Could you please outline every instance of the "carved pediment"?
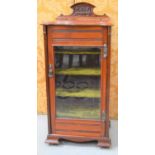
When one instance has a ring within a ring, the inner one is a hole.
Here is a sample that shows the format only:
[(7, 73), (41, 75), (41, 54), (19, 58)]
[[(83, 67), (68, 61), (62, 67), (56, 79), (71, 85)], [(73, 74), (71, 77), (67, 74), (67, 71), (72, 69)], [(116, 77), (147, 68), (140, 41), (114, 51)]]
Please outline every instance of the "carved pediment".
[(52, 24), (57, 25), (104, 25), (106, 26), (111, 25), (111, 21), (109, 17), (106, 14), (102, 15), (96, 15), (93, 11), (95, 7), (94, 5), (84, 2), (80, 2), (82, 3), (77, 3), (71, 6), (71, 7), (73, 10), (73, 11), (71, 15), (64, 15), (62, 14), (56, 18), (56, 21), (48, 23), (44, 23), (44, 25), (48, 25)]
[(90, 16), (95, 15), (93, 11), (93, 10), (95, 6), (91, 4), (83, 2), (79, 3), (77, 3), (71, 6), (71, 7), (73, 10), (72, 16)]

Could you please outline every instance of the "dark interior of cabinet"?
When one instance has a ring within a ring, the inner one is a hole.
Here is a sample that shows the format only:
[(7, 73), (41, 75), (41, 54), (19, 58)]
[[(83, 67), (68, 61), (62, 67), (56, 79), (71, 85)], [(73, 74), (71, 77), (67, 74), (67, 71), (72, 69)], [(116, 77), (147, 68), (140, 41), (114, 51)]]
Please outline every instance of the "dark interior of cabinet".
[(55, 82), (56, 90), (56, 114), (57, 118), (67, 118), (90, 119), (100, 119), (100, 99), (101, 95), (100, 86), (100, 77), (101, 73), (100, 68), (100, 48), (94, 47), (66, 46), (68, 47), (62, 46), (58, 46), (54, 48), (55, 56), (55, 74), (56, 78)]

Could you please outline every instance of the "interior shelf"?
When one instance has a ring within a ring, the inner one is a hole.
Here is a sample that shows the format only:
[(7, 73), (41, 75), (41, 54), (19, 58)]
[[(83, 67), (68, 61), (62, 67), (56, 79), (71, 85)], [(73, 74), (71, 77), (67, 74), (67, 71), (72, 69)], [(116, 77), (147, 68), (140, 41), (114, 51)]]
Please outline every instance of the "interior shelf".
[(99, 119), (100, 117), (100, 102), (101, 102), (100, 98), (83, 98), (69, 97), (65, 98), (65, 99), (60, 97), (56, 97), (56, 109), (57, 107), (56, 116), (59, 118), (70, 118), (87, 119)]
[(89, 88), (85, 89), (78, 90), (72, 89), (68, 90), (61, 88), (57, 88), (56, 91), (56, 96), (67, 97), (79, 97), (94, 98), (100, 98), (100, 90), (98, 89), (87, 89)]
[(101, 68), (71, 68), (67, 69), (56, 69), (56, 70), (55, 74), (58, 75), (90, 75), (99, 76), (101, 74), (100, 69)]
[(100, 110), (97, 106), (97, 108), (86, 108), (88, 109), (84, 108), (79, 108), (67, 107), (63, 107), (63, 110), (57, 110), (57, 117), (60, 118), (72, 118), (87, 119), (99, 119), (100, 117)]
[(56, 54), (70, 54), (68, 55), (76, 54), (80, 55), (84, 54), (88, 54), (89, 56), (89, 54), (93, 55), (91, 54), (96, 55), (101, 53), (98, 51), (56, 51)]

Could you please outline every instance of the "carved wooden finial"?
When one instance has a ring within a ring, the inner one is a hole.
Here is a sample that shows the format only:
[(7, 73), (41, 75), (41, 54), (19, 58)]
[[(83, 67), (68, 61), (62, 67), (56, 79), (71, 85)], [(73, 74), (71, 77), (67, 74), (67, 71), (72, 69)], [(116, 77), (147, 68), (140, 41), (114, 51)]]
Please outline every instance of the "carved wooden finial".
[(83, 2), (79, 3), (77, 3), (72, 5), (71, 7), (73, 10), (72, 16), (90, 16), (95, 15), (93, 11), (93, 10), (95, 6), (91, 4)]

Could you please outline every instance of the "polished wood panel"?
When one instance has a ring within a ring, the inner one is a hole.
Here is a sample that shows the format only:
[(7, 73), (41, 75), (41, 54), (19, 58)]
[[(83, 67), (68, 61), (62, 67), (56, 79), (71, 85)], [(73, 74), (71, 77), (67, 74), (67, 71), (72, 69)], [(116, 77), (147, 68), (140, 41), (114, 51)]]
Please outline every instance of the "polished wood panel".
[(102, 40), (103, 36), (101, 32), (93, 31), (95, 32), (80, 32), (78, 31), (72, 32), (73, 31), (69, 32), (63, 32), (59, 31), (61, 32), (53, 32), (50, 36), (55, 39), (56, 38), (74, 38), (72, 39), (76, 38), (80, 38), (78, 39), (85, 38), (96, 38), (94, 39), (101, 38)]
[(65, 45), (70, 46), (95, 46), (93, 45), (99, 46), (103, 46), (103, 41), (93, 41), (95, 40), (86, 41), (82, 40), (84, 41), (77, 40), (75, 39), (74, 41), (68, 40), (63, 40), (65, 41), (60, 40), (56, 41), (57, 40), (53, 40), (53, 46), (61, 46)]
[(65, 130), (62, 130), (54, 132), (57, 134), (66, 135), (71, 135), (80, 136), (91, 137), (89, 136), (94, 137), (100, 137), (101, 136), (101, 132), (97, 132), (93, 131), (95, 132), (91, 131), (92, 132), (80, 130), (79, 131)]
[(49, 39), (49, 44), (50, 42), (49, 46), (53, 47), (51, 46), (91, 46), (89, 47), (99, 46), (97, 47), (103, 46), (104, 42), (103, 44), (103, 41), (96, 41), (92, 40), (86, 41), (88, 40), (84, 41), (86, 40), (77, 40), (75, 39), (74, 41), (72, 40), (73, 41), (69, 40), (60, 40), (62, 39), (58, 40)]
[(66, 130), (71, 131), (69, 130), (78, 131), (80, 130), (85, 131), (90, 131), (101, 132), (101, 126), (100, 125), (98, 126), (92, 125), (88, 125), (82, 124), (84, 125), (78, 124), (68, 124), (64, 123), (66, 124), (56, 124), (56, 131), (60, 130), (64, 130), (62, 129)]
[(101, 32), (104, 28), (105, 27), (97, 26), (68, 26), (70, 25), (66, 26), (50, 26), (49, 24), (48, 29), (48, 33), (53, 33), (53, 31), (58, 30), (58, 31), (61, 30), (69, 30), (70, 31), (75, 30), (76, 31), (81, 30), (82, 31), (83, 29), (83, 32), (92, 30), (95, 31), (100, 30), (97, 32)]
[(70, 44), (79, 45), (83, 44), (84, 45), (88, 44), (92, 44), (92, 43), (96, 45), (97, 44), (101, 45), (102, 43), (103, 45), (103, 28), (101, 27), (94, 27), (96, 28), (90, 27), (65, 27), (64, 26), (57, 28), (55, 27), (51, 28), (50, 26), (48, 33), (49, 31), (48, 35), (49, 39), (52, 39), (54, 45), (55, 44)]
[(55, 121), (56, 126), (56, 130), (55, 134), (62, 134), (64, 133), (66, 135), (74, 135), (74, 133), (77, 137), (78, 135), (81, 136), (87, 136), (98, 137), (99, 135), (101, 136), (103, 132), (101, 132), (104, 125), (102, 122), (103, 121), (91, 120), (87, 120), (71, 119), (56, 119), (56, 123)]
[(56, 122), (57, 123), (64, 123), (77, 124), (83, 124), (90, 125), (88, 124), (92, 125), (96, 125), (95, 126), (101, 125), (101, 121), (99, 120), (87, 120), (73, 119), (58, 119), (57, 117)]

